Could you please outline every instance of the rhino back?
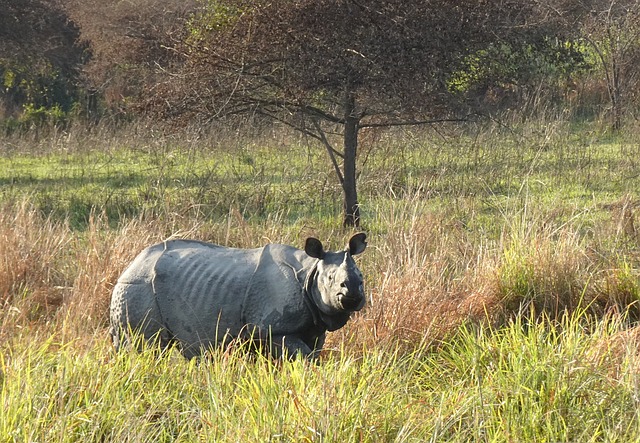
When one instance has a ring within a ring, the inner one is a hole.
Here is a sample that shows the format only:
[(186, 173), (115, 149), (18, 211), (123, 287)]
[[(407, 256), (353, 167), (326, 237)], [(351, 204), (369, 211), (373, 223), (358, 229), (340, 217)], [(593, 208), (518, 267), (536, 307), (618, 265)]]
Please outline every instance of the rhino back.
[(242, 312), (244, 297), (257, 263), (261, 249), (245, 250), (221, 247), (205, 243), (193, 241), (176, 240), (166, 243), (165, 249), (154, 265), (151, 282), (165, 325), (179, 341), (187, 345), (206, 345), (223, 339), (225, 334), (236, 336), (243, 327)]

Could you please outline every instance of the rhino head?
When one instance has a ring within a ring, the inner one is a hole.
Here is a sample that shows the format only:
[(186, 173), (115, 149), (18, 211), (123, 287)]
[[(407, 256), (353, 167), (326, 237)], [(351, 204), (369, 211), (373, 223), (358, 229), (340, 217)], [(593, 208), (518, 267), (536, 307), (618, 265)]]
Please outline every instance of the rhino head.
[(353, 258), (364, 251), (366, 247), (366, 234), (359, 233), (352, 236), (346, 249), (338, 252), (329, 252), (325, 251), (321, 242), (315, 238), (308, 238), (305, 245), (306, 254), (318, 260), (316, 267), (314, 299), (316, 305), (321, 312), (326, 315), (342, 314), (361, 310), (365, 304), (363, 277)]

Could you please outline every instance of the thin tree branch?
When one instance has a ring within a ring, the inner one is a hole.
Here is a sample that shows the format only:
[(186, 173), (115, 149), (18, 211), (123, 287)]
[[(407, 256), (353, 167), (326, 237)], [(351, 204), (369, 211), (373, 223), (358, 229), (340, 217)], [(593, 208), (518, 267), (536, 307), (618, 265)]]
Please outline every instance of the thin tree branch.
[(320, 125), (316, 119), (311, 119), (319, 135), (322, 142), (327, 149), (330, 158), (340, 183), (342, 186), (344, 183), (344, 176), (341, 171), (338, 163), (335, 156), (336, 151), (331, 145), (325, 135)]
[(297, 125), (289, 121), (278, 116), (277, 113), (272, 113), (263, 108), (255, 108), (254, 112), (258, 114), (269, 118), (273, 120), (281, 123), (305, 135), (313, 138), (319, 141), (322, 141), (322, 137), (319, 135), (309, 130), (304, 127)]
[(392, 121), (379, 123), (362, 123), (358, 126), (361, 128), (383, 128), (387, 127), (410, 126), (416, 126), (430, 124), (449, 122), (465, 122), (469, 121), (468, 118), (445, 118), (443, 119), (419, 120), (396, 121)]

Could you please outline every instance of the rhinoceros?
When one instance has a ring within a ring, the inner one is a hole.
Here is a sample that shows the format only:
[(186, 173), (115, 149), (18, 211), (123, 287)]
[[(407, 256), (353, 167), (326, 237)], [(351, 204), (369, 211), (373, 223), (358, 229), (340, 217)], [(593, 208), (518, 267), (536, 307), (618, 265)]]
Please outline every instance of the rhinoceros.
[(361, 310), (365, 304), (363, 277), (353, 258), (366, 249), (366, 234), (358, 233), (351, 237), (345, 250), (334, 252), (325, 251), (320, 240), (310, 237), (306, 241), (304, 250), (281, 244), (271, 244), (255, 249), (236, 249), (194, 240), (170, 240), (148, 247), (139, 254), (120, 277), (113, 290), (110, 308), (111, 335), (116, 349), (131, 344), (131, 333), (138, 333), (147, 342), (155, 341), (162, 349), (176, 342), (185, 357), (190, 358), (201, 355), (204, 349), (225, 345), (236, 339), (260, 341), (263, 348), (276, 357), (301, 355), (311, 359), (316, 358), (323, 345), (327, 331), (334, 331), (344, 326), (353, 312)]

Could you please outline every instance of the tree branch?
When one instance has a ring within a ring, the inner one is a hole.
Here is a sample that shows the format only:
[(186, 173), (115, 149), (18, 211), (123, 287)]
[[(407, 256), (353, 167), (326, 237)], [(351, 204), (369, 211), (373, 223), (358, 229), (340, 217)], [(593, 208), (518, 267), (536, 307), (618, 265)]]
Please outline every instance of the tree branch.
[(317, 132), (318, 133), (311, 131), (303, 126), (295, 124), (278, 116), (276, 113), (272, 113), (263, 108), (258, 108), (254, 110), (259, 114), (270, 118), (286, 125), (298, 131), (303, 134), (318, 140), (325, 146), (341, 186), (344, 182), (344, 177), (340, 169), (336, 156), (344, 159), (344, 155), (338, 151), (331, 145), (326, 136), (319, 123), (316, 119), (311, 119)]
[(339, 124), (344, 124), (344, 119), (336, 116), (319, 108), (309, 105), (297, 103), (292, 101), (282, 100), (274, 100), (261, 99), (253, 97), (248, 99), (248, 101), (252, 101), (258, 106), (272, 106), (291, 111), (292, 109), (312, 117), (318, 117), (329, 122)]
[(342, 186), (344, 183), (344, 176), (341, 171), (336, 159), (335, 155), (337, 152), (331, 145), (325, 135), (317, 120), (311, 119), (319, 135), (322, 142), (327, 149), (330, 158), (340, 183)]
[(408, 126), (416, 126), (430, 124), (449, 122), (465, 122), (469, 121), (468, 118), (445, 118), (443, 119), (419, 120), (393, 121), (378, 123), (362, 123), (358, 126), (361, 128), (383, 128), (387, 127)]

